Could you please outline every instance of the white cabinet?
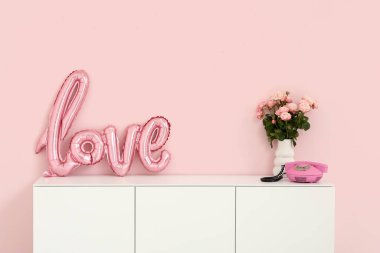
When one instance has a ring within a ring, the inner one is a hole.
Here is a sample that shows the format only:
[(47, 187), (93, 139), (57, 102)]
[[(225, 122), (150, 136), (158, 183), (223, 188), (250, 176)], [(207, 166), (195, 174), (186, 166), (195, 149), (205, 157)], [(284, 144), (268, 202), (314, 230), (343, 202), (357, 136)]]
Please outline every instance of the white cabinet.
[(34, 240), (34, 253), (40, 253), (134, 253), (134, 187), (128, 187), (34, 187), (34, 208), (33, 212), (34, 220), (33, 234)]
[(137, 187), (136, 192), (136, 252), (141, 253), (208, 253), (212, 252), (223, 253), (234, 253), (235, 219), (235, 187)]
[(210, 175), (206, 176), (167, 176), (154, 175), (118, 177), (112, 176), (72, 176), (61, 178), (41, 178), (34, 184), (33, 219), (34, 253), (334, 253), (334, 205), (335, 191), (333, 185), (323, 181), (315, 184), (296, 184), (285, 180), (275, 183), (262, 183), (257, 176)]
[(236, 200), (236, 253), (251, 253), (255, 252), (262, 253), (334, 253), (334, 187), (237, 187)]

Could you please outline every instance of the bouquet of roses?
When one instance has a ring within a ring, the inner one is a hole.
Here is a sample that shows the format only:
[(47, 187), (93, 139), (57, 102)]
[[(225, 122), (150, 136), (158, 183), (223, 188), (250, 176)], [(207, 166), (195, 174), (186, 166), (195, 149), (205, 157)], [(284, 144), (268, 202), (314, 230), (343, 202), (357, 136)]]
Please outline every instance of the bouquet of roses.
[(277, 92), (267, 100), (263, 101), (257, 106), (256, 115), (258, 119), (263, 120), (263, 124), (271, 147), (273, 147), (273, 140), (277, 140), (282, 141), (286, 139), (291, 139), (293, 144), (295, 147), (297, 138), (299, 135), (298, 130), (302, 129), (306, 131), (310, 128), (309, 118), (304, 115), (313, 109), (319, 108), (316, 101), (307, 96), (303, 96), (299, 102), (297, 103), (293, 101), (288, 92)]

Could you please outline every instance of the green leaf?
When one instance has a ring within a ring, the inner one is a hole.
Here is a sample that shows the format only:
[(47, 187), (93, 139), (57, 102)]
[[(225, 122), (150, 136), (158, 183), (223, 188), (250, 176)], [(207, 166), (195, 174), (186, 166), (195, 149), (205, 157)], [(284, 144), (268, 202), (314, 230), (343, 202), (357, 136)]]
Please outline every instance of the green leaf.
[(282, 120), (278, 119), (277, 121), (277, 125), (280, 127), (283, 127), (284, 126), (284, 122)]
[(268, 117), (265, 117), (263, 120), (263, 125), (266, 127), (271, 124), (272, 124)]
[(303, 129), (306, 131), (310, 129), (310, 123), (309, 122), (305, 122), (303, 125)]

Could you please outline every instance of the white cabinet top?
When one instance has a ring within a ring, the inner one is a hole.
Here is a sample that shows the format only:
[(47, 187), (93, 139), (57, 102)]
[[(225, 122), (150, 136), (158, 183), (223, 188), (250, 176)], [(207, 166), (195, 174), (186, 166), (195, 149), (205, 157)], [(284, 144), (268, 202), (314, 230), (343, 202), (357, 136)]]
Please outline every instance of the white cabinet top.
[(34, 183), (33, 187), (44, 187), (85, 186), (89, 187), (118, 186), (234, 186), (267, 187), (333, 187), (333, 185), (323, 179), (317, 183), (293, 183), (286, 179), (273, 183), (264, 183), (259, 180), (263, 176), (243, 175), (133, 175), (122, 177), (111, 175), (84, 175), (82, 176), (52, 177), (41, 177)]

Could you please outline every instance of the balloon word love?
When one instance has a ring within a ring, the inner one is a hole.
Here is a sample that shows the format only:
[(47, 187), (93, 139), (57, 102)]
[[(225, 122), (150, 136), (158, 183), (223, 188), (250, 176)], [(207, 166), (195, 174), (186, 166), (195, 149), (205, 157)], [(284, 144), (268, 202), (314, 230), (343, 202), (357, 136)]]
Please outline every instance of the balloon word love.
[(66, 155), (66, 158), (62, 158), (60, 151), (60, 145), (66, 136), (85, 99), (89, 85), (88, 75), (82, 70), (78, 70), (71, 73), (64, 82), (57, 96), (51, 111), (49, 119), (49, 124), (47, 128), (40, 138), (36, 148), (36, 154), (46, 147), (47, 151), (48, 165), (48, 170), (43, 174), (46, 176), (66, 176), (74, 169), (82, 165), (91, 165), (99, 162), (106, 156), (112, 170), (119, 176), (125, 176), (130, 169), (136, 149), (137, 149), (142, 163), (147, 170), (153, 172), (159, 172), (166, 168), (170, 160), (170, 153), (164, 149), (157, 158), (153, 157), (153, 152), (162, 148), (165, 144), (169, 137), (170, 131), (170, 124), (166, 118), (160, 116), (154, 117), (149, 120), (142, 126), (137, 124), (129, 125), (126, 129), (124, 146), (121, 152), (119, 141), (115, 127), (111, 126), (106, 127), (103, 131), (91, 130), (85, 130), (78, 132), (72, 137), (69, 150)]

